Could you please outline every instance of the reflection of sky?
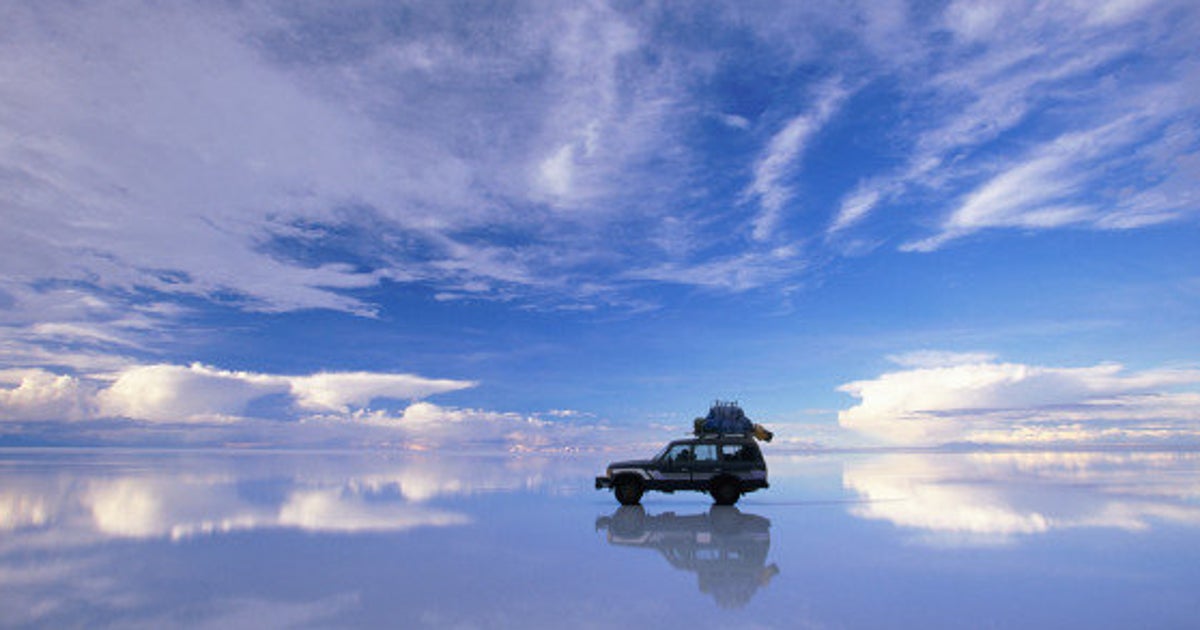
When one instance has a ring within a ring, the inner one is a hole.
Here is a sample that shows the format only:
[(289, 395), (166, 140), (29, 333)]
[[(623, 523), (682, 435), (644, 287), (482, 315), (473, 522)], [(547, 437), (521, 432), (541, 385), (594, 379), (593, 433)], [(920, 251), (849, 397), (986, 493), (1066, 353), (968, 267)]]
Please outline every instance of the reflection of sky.
[(470, 519), (463, 513), (428, 506), (429, 501), (441, 496), (520, 490), (546, 485), (542, 470), (546, 462), (531, 458), (468, 457), (456, 458), (421, 457), (361, 459), (352, 456), (308, 455), (298, 453), (254, 456), (187, 455), (177, 456), (125, 456), (98, 466), (86, 455), (67, 459), (74, 466), (63, 469), (22, 470), (5, 476), (6, 483), (0, 491), (0, 530), (28, 535), (53, 531), (55, 545), (72, 539), (85, 541), (103, 538), (166, 538), (177, 540), (197, 535), (272, 528), (292, 528), (312, 532), (402, 531), (413, 527), (462, 525)]
[(778, 455), (768, 452), (773, 487), (742, 499), (736, 510), (713, 512), (710, 498), (696, 493), (649, 494), (630, 523), (609, 492), (592, 490), (591, 477), (603, 467), (593, 456), (513, 457), (414, 454), (43, 452), (0, 450), (0, 627), (600, 627), (667, 625), (714, 627), (1187, 627), (1194, 619), (1200, 575), (1200, 519), (1196, 518), (1200, 460), (1187, 453)]
[(982, 544), (1007, 542), (1018, 536), (1039, 534), (1055, 529), (1102, 527), (1135, 531), (1148, 529), (1156, 523), (1200, 524), (1200, 472), (1196, 453), (1044, 453), (896, 454), (846, 464), (843, 475), (845, 487), (868, 501), (850, 508), (853, 515), (863, 518), (883, 520), (923, 534), (925, 540), (933, 543)]

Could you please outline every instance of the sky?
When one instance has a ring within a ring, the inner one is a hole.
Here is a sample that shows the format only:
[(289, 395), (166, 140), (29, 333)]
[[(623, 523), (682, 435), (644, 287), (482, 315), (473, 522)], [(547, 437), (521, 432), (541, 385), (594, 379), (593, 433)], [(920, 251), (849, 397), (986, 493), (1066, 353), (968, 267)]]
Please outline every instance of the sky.
[(684, 3), (624, 2), (16, 2), (0, 5), (0, 444), (563, 449), (601, 448), (680, 436), (714, 399), (736, 399), (786, 447), (1197, 444), (1200, 435), (1200, 9), (1188, 1)]

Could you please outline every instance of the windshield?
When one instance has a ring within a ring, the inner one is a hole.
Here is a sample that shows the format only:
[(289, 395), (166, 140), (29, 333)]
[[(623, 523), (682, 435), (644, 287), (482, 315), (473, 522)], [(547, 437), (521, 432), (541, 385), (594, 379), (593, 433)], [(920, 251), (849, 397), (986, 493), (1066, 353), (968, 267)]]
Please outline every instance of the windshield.
[(667, 451), (671, 448), (673, 444), (668, 444), (653, 456), (652, 461), (660, 461), (666, 455)]

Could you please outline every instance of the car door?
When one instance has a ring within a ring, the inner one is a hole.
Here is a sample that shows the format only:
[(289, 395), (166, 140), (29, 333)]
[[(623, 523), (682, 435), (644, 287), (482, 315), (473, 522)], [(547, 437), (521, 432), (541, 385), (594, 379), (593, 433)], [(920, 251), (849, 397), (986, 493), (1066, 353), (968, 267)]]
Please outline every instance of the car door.
[(693, 454), (693, 463), (691, 468), (693, 487), (705, 487), (708, 481), (722, 471), (721, 463), (718, 458), (718, 451), (716, 443), (699, 443), (694, 445)]
[(692, 444), (676, 444), (671, 447), (662, 458), (661, 476), (664, 489), (671, 490), (687, 489), (691, 483), (694, 453)]

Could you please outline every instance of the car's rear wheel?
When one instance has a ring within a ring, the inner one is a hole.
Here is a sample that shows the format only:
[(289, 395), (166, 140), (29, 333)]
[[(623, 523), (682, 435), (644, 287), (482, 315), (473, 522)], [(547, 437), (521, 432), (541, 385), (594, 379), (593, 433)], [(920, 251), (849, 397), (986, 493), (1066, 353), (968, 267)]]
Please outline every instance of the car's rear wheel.
[(622, 477), (617, 480), (614, 487), (614, 491), (617, 499), (622, 505), (637, 505), (644, 493), (644, 489), (640, 480), (634, 477)]
[(710, 489), (710, 493), (717, 505), (727, 506), (734, 505), (740, 497), (741, 491), (737, 481), (726, 477), (715, 480)]

